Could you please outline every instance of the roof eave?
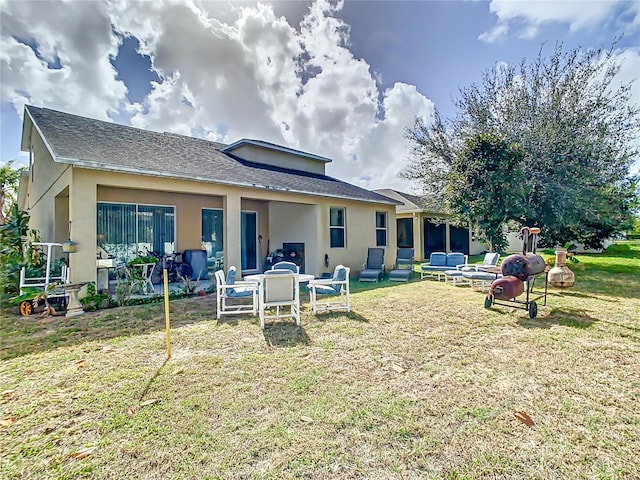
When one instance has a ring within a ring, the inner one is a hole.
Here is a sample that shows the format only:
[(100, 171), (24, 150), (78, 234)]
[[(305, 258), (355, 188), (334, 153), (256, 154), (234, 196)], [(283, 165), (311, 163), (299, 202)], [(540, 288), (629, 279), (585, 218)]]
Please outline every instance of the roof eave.
[(236, 182), (213, 180), (208, 177), (188, 175), (158, 171), (150, 171), (133, 167), (111, 166), (102, 163), (64, 157), (54, 157), (54, 161), (60, 163), (69, 164), (77, 167), (117, 173), (125, 173), (164, 178), (194, 181), (213, 184), (249, 188), (253, 188), (268, 191), (300, 194), (312, 196), (316, 196), (374, 203), (395, 205), (395, 201), (390, 198), (388, 202), (382, 199), (367, 199), (357, 198), (332, 194), (327, 194), (294, 189), (282, 188), (265, 185), (246, 182)]
[(27, 192), (29, 180), (29, 174), (27, 171), (23, 171), (20, 176), (18, 185), (17, 194), (17, 199), (18, 207), (22, 210), (26, 210), (27, 206)]
[(21, 139), (21, 152), (28, 152), (30, 145), (30, 140), (31, 128), (33, 124), (33, 120), (28, 112), (26, 105), (24, 109), (22, 130)]

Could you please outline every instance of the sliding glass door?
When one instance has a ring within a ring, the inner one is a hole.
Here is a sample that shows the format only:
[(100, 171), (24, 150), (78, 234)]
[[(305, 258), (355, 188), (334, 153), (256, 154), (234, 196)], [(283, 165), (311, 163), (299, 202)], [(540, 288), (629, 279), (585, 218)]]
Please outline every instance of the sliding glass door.
[(208, 263), (216, 269), (223, 268), (223, 261), (224, 245), (223, 241), (224, 235), (224, 213), (222, 209), (210, 209), (204, 208), (202, 211), (202, 243), (207, 252)]
[(126, 263), (136, 257), (139, 252), (154, 251), (160, 253), (172, 253), (175, 248), (175, 208), (171, 206), (162, 206), (99, 202), (97, 207), (97, 244), (111, 256)]
[(258, 250), (257, 227), (257, 212), (247, 212), (243, 211), (241, 214), (241, 263), (242, 271), (254, 271), (258, 270)]

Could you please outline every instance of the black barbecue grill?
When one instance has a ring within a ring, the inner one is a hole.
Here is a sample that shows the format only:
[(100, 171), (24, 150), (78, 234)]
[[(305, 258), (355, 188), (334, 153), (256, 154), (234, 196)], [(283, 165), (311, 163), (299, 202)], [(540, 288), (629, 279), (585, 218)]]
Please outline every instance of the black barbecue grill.
[[(548, 286), (548, 269), (543, 258), (536, 254), (538, 236), (540, 229), (536, 227), (524, 227), (521, 231), (523, 242), (522, 254), (514, 254), (509, 256), (503, 261), (501, 269), (504, 277), (496, 280), (492, 284), (490, 290), (485, 299), (484, 306), (488, 309), (495, 305), (510, 306), (526, 310), (531, 320), (537, 316), (537, 301), (543, 300), (543, 305), (546, 306)], [(536, 279), (544, 274), (544, 289), (536, 291), (535, 287)], [(531, 234), (531, 252), (528, 252), (529, 240)], [(525, 292), (525, 299), (521, 300), (517, 298)]]

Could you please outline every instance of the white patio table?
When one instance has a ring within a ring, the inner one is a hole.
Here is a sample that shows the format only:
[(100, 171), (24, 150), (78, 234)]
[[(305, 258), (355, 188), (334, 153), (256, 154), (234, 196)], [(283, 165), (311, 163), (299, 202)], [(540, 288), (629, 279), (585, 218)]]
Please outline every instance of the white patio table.
[(134, 267), (140, 267), (143, 280), (144, 281), (143, 290), (145, 294), (150, 294), (155, 293), (154, 286), (152, 282), (152, 277), (153, 271), (157, 263), (143, 263), (141, 264), (134, 264)]

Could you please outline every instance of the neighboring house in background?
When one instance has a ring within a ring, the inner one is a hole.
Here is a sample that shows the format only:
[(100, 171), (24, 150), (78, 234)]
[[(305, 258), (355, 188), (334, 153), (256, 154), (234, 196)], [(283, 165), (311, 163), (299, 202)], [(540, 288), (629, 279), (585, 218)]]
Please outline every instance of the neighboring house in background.
[(399, 248), (414, 248), (416, 260), (428, 260), (431, 253), (435, 251), (446, 252), (462, 252), (468, 255), (474, 255), (486, 251), (486, 245), (476, 240), (471, 227), (462, 228), (449, 224), (450, 215), (443, 211), (436, 211), (432, 208), (426, 208), (424, 197), (409, 194), (390, 189), (379, 189), (373, 191), (402, 203), (396, 206), (396, 225), (397, 236), (396, 241)]
[(316, 275), (331, 271), (340, 264), (359, 270), (369, 247), (378, 245), (396, 251), (395, 200), (325, 175), (326, 158), (258, 140), (241, 140), (230, 145), (169, 133), (159, 133), (26, 105), (22, 133), (22, 150), (29, 153), (29, 169), (22, 177), (19, 194), (20, 207), (31, 212), (30, 227), (38, 230), (43, 241), (61, 242), (70, 238), (77, 243), (77, 251), (69, 257), (72, 281), (96, 281), (96, 253), (100, 248), (121, 260), (128, 260), (146, 249), (168, 253), (193, 249), (206, 249), (209, 258), (223, 256), (225, 267), (235, 265), (243, 274), (261, 272), (266, 254), (279, 248), (294, 250), (300, 255), (303, 271)]
[[(507, 230), (505, 233), (508, 244), (506, 248), (506, 252), (521, 252), (523, 245), (520, 231), (515, 232)], [(610, 238), (603, 241), (603, 248), (598, 249), (588, 248), (583, 244), (572, 244), (571, 251), (578, 254), (587, 253), (600, 253), (614, 243), (613, 239)], [(552, 248), (564, 248), (563, 244)], [(543, 241), (544, 237), (540, 235), (540, 240)], [(549, 246), (544, 248), (550, 248)]]

